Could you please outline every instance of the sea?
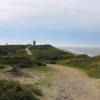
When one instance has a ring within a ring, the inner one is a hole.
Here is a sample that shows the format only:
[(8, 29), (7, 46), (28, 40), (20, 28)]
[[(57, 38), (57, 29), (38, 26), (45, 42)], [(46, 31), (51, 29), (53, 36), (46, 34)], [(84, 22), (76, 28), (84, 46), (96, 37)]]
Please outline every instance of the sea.
[(77, 55), (81, 54), (85, 54), (91, 57), (96, 56), (100, 56), (100, 47), (61, 47), (60, 49), (64, 50), (65, 51), (73, 53)]

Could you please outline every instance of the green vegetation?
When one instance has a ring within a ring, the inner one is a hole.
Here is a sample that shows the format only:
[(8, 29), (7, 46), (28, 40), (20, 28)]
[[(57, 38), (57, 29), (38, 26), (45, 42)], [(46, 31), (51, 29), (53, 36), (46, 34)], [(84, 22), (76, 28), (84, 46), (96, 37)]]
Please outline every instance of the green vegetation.
[[(6, 67), (4, 66), (7, 65), (11, 65), (9, 66), (16, 65), (17, 67), (24, 68), (30, 68), (34, 67), (34, 70), (36, 66), (44, 66), (48, 63), (52, 64), (56, 64), (56, 63), (58, 64), (67, 65), (78, 68), (82, 69), (88, 72), (88, 75), (92, 76), (93, 78), (93, 76), (97, 78), (97, 77), (100, 78), (99, 76), (100, 70), (99, 72), (99, 67), (98, 63), (100, 62), (100, 58), (99, 56), (95, 57), (92, 57), (92, 58), (86, 55), (75, 55), (71, 53), (62, 51), (50, 45), (40, 45), (32, 46), (29, 48), (32, 53), (32, 56), (30, 56), (26, 53), (25, 48), (29, 47), (27, 46), (29, 45), (8, 45), (4, 46), (0, 46), (0, 63), (1, 67), (0, 68)], [(96, 67), (96, 66), (92, 68), (88, 67), (89, 66), (94, 66), (94, 64), (98, 65), (98, 67)]]
[(25, 47), (26, 49), (27, 45), (5, 45), (7, 46), (2, 45), (1, 47), (0, 45), (0, 56), (6, 56), (13, 57), (17, 57), (17, 56), (19, 57), (22, 56), (20, 57), (24, 56), (28, 56), (25, 51)]
[(35, 87), (28, 85), (22, 85), (17, 82), (4, 80), (0, 80), (0, 100), (39, 100), (38, 97), (38, 96), (42, 96), (42, 91)]
[(50, 87), (54, 84), (51, 78), (49, 76), (48, 78), (41, 80), (40, 80), (34, 84), (37, 88), (39, 86), (46, 87)]
[(57, 64), (65, 65), (77, 68), (81, 69), (86, 71), (89, 76), (97, 78), (100, 78), (100, 57), (99, 56), (97, 57), (90, 57), (83, 55), (78, 55), (77, 57), (75, 54), (73, 58), (70, 58), (64, 59), (57, 61)]
[(44, 73), (49, 73), (49, 72), (53, 74), (54, 73), (57, 71), (51, 68), (52, 67), (44, 66), (34, 66), (31, 70), (39, 72), (44, 72), (42, 73), (46, 72)]
[(50, 63), (55, 64), (58, 60), (70, 58), (74, 58), (75, 55), (72, 54), (67, 52), (62, 51), (50, 45), (41, 45), (31, 46), (30, 49), (31, 53), (32, 51), (32, 56), (30, 56), (26, 53), (25, 49), (29, 46), (27, 45), (8, 45), (4, 46), (0, 46), (0, 64), (3, 65), (1, 64), (10, 65), (17, 65), (18, 67), (25, 68), (29, 68), (35, 66), (43, 66), (47, 63)]
[[(65, 52), (58, 49), (50, 45), (37, 45), (39, 46), (34, 46), (29, 49), (32, 51), (32, 56), (37, 60), (48, 63), (52, 63), (55, 64), (57, 60), (59, 60), (63, 58), (66, 53)], [(68, 52), (68, 54), (69, 54), (69, 53)]]
[(88, 72), (87, 72), (89, 76), (97, 78), (100, 78), (100, 62), (98, 63), (93, 63), (88, 66)]
[[(17, 78), (23, 77), (23, 76), (28, 78), (32, 77), (29, 75), (28, 77), (28, 73), (23, 73), (24, 68), (31, 68), (28, 70), (31, 70), (30, 73), (33, 69), (36, 73), (38, 70), (40, 74), (40, 71), (44, 73), (44, 72), (48, 73), (51, 69), (46, 66), (46, 63), (50, 61), (50, 60), (55, 61), (57, 61), (54, 59), (58, 59), (60, 51), (55, 48), (51, 47), (49, 47), (49, 53), (48, 50), (48, 46), (44, 47), (46, 46), (39, 46), (35, 47), (37, 48), (37, 53), (34, 53), (39, 56), (34, 56), (36, 55), (29, 56), (27, 53), (25, 49), (29, 46), (27, 45), (8, 45), (4, 46), (0, 46), (0, 70), (1, 72), (4, 71), (3, 75), (5, 73), (9, 75), (11, 74), (7, 73), (9, 72)], [(33, 85), (25, 85), (23, 82), (23, 85), (22, 85), (16, 81), (16, 82), (11, 81), (8, 77), (8, 79), (10, 81), (4, 80), (0, 80), (0, 100), (39, 100), (39, 98), (37, 97), (43, 96), (42, 91), (40, 87), (39, 86), (38, 88), (39, 84), (43, 86), (43, 85), (50, 86), (51, 86), (51, 81), (49, 79), (45, 79), (40, 81), (36, 84), (38, 84), (38, 87), (35, 83), (34, 87)], [(23, 75), (18, 76), (18, 77), (11, 73), (14, 73), (10, 71), (14, 71), (18, 74), (15, 75), (21, 74)], [(43, 51), (43, 49), (44, 48), (47, 50), (45, 51)], [(32, 47), (31, 50), (36, 49)], [(40, 50), (41, 48), (42, 50), (42, 52), (40, 52)], [(16, 67), (14, 70), (13, 66)], [(42, 57), (44, 58), (42, 60), (41, 57)], [(56, 54), (55, 56), (55, 52), (56, 50)], [(44, 52), (43, 56), (42, 55), (42, 54)], [(19, 69), (16, 68), (19, 67)], [(10, 68), (12, 67), (13, 69)], [(20, 69), (21, 67), (21, 71)], [(7, 68), (7, 72), (6, 71)], [(45, 54), (47, 55), (44, 55)], [(27, 76), (24, 76), (25, 75)]]
[(15, 65), (16, 65), (21, 68), (31, 68), (35, 66), (45, 66), (45, 64), (39, 61), (31, 59), (30, 57), (0, 57), (0, 64), (3, 65), (1, 64), (12, 65), (10, 66)]
[(27, 54), (25, 50), (28, 45), (7, 45), (5, 46), (0, 46), (0, 65), (12, 65), (10, 66), (15, 65), (16, 65), (21, 68), (30, 68), (36, 66), (46, 66), (44, 65), (46, 64), (41, 61), (34, 59), (33, 59)]
[[(5, 46), (0, 46), (0, 70), (2, 71), (4, 68), (9, 67), (13, 67), (14, 65), (17, 67), (19, 67), (19, 70), (25, 68), (30, 68), (29, 71), (33, 73), (34, 72), (43, 72), (49, 73), (50, 71), (53, 72), (52, 68), (49, 68), (49, 67), (45, 65), (49, 63), (51, 64), (55, 64), (68, 65), (72, 67), (79, 68), (86, 71), (89, 76), (97, 78), (100, 78), (100, 56), (94, 57), (90, 57), (86, 55), (75, 55), (71, 53), (62, 51), (50, 45), (40, 45), (32, 46), (29, 48), (32, 53), (32, 54), (30, 57), (25, 50), (28, 46), (29, 45), (7, 45)], [(50, 87), (53, 83), (53, 82), (51, 78), (47, 77), (48, 78), (41, 79), (33, 85), (24, 85), (26, 84), (21, 85), (20, 83), (11, 81), (4, 80), (0, 80), (0, 100), (36, 100), (40, 99), (37, 97), (43, 96), (41, 88), (38, 86), (45, 87), (43, 86)], [(53, 76), (53, 73), (50, 73), (50, 75), (52, 74)], [(56, 72), (55, 70), (54, 74)], [(16, 67), (15, 69), (17, 70)]]
[(58, 61), (57, 63), (60, 64), (73, 66), (78, 68), (82, 68), (85, 69), (87, 65), (89, 65), (91, 63), (91, 59), (87, 58), (83, 59), (85, 58), (74, 58), (70, 59), (66, 59)]

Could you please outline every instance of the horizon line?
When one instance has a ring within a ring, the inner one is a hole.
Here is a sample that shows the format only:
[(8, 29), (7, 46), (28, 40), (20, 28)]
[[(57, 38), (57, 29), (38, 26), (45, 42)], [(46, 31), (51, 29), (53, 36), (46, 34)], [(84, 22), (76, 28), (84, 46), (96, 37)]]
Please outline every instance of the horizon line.
[[(35, 45), (52, 45), (60, 48), (73, 47), (95, 47), (100, 48), (100, 45), (65, 45), (61, 44), (59, 45), (51, 43), (39, 43)], [(32, 42), (26, 43), (12, 43), (4, 42), (6, 43), (1, 43), (0, 45), (27, 45), (31, 44), (32, 46)]]

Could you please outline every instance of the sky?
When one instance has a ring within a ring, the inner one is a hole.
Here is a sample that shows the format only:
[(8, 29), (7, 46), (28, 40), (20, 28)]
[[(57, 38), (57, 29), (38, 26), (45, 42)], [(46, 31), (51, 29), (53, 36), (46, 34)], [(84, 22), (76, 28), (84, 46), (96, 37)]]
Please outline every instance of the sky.
[(10, 44), (26, 43), (30, 43), (34, 40), (36, 40), (38, 44), (52, 44), (56, 46), (99, 46), (100, 44), (100, 0), (0, 0), (0, 44), (4, 44), (7, 42)]

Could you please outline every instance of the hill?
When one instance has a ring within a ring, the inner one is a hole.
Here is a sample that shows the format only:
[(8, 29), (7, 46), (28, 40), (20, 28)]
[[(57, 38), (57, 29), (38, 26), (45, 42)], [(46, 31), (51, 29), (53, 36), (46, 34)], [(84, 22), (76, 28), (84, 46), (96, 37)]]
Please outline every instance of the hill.
[(64, 58), (65, 57), (67, 56), (65, 55), (69, 56), (73, 56), (73, 54), (66, 52), (63, 51), (57, 48), (50, 45), (36, 45), (38, 46), (34, 46), (30, 48), (30, 49), (32, 53), (32, 55), (35, 59), (39, 60), (44, 61), (47, 63), (56, 63), (56, 61)]
[[(65, 67), (73, 67), (77, 69), (77, 68), (85, 71), (89, 76), (97, 78), (100, 78), (100, 56), (94, 57), (90, 57), (86, 55), (75, 55), (71, 53), (63, 51), (51, 45), (38, 45), (34, 46), (30, 45), (3, 45), (5, 46), (0, 46), (0, 93), (1, 97), (0, 100), (28, 100), (39, 100), (43, 95), (43, 93), (48, 94), (50, 90), (50, 89), (54, 87), (54, 85), (61, 84), (59, 88), (59, 85), (58, 86), (59, 89), (62, 88), (65, 89), (65, 87), (63, 88), (63, 84), (61, 83), (65, 82), (66, 78), (66, 75), (63, 76), (63, 70), (65, 75), (68, 71), (64, 71), (65, 68), (66, 70), (71, 69)], [(56, 68), (56, 69), (50, 65), (49, 67), (49, 64), (55, 64)], [(32, 55), (29, 55), (26, 50), (26, 47), (30, 53), (31, 52)], [(76, 73), (76, 78), (81, 76), (77, 76), (79, 75), (81, 75)], [(72, 75), (71, 71), (72, 72), (74, 73), (74, 71), (72, 71), (71, 70), (70, 75)], [(59, 82), (55, 83), (55, 81), (56, 80)], [(62, 94), (60, 91), (60, 90), (57, 91), (61, 93)], [(59, 69), (59, 71), (55, 70), (58, 69)], [(61, 65), (60, 67), (57, 65)], [(60, 71), (61, 73), (61, 74), (59, 73)], [(60, 79), (61, 81), (61, 82), (59, 81)], [(61, 66), (64, 65), (63, 67)], [(75, 85), (71, 86), (72, 87)], [(61, 96), (60, 94), (59, 97)], [(73, 75), (74, 78), (74, 74)], [(48, 93), (47, 91), (48, 89)]]

